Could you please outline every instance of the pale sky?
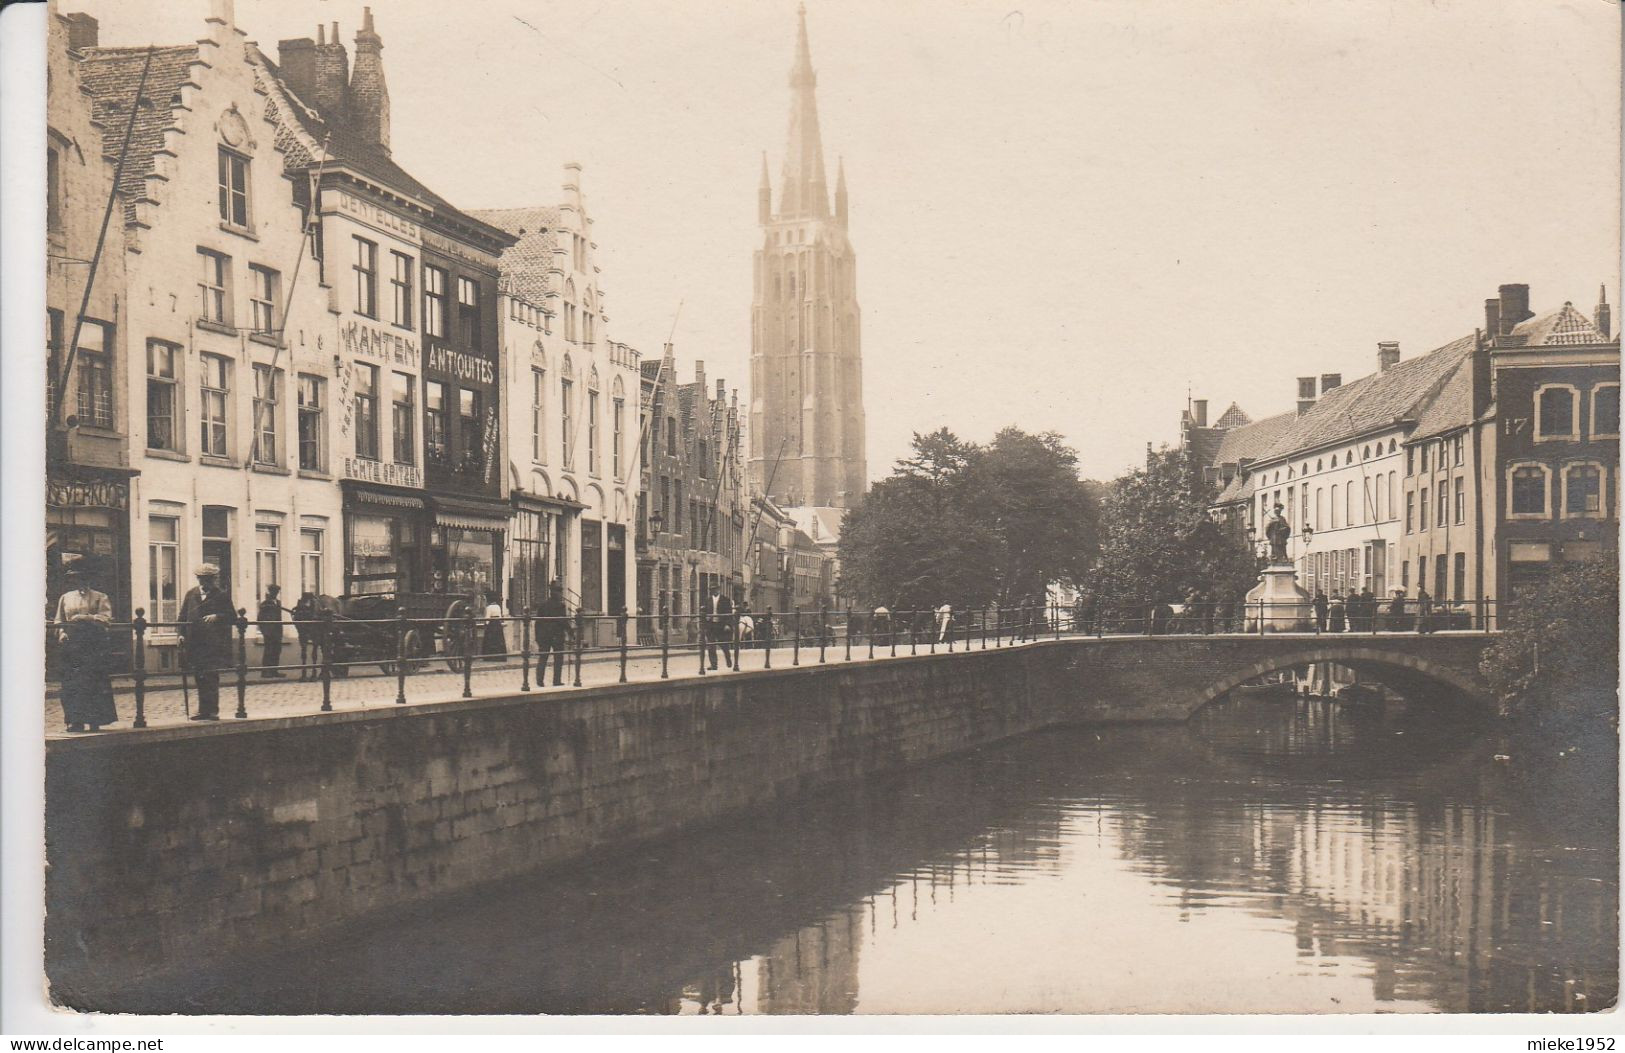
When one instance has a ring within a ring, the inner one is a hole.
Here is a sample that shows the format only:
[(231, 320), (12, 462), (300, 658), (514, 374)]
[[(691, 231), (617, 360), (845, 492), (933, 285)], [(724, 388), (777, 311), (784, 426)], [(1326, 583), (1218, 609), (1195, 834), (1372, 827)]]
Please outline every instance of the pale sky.
[[(1138, 1), (808, 0), (808, 22), (829, 171), (845, 156), (863, 321), (870, 477), (883, 478), (915, 432), (943, 426), (982, 441), (1004, 424), (1061, 432), (1081, 453), (1084, 474), (1107, 479), (1139, 459), (1147, 441), (1173, 441), (1188, 389), (1219, 412), (1234, 399), (1256, 418), (1291, 408), (1297, 374), (1373, 372), (1378, 340), (1398, 339), (1408, 359), (1482, 325), (1482, 302), (1502, 282), (1527, 282), (1538, 313), (1572, 300), (1589, 317), (1600, 282), (1619, 303), (1619, 6), (1605, 0), (1249, 0), (1220, 4)], [(675, 341), (685, 377), (697, 357), (711, 376), (746, 385), (758, 171), (764, 148), (776, 183), (787, 130), (795, 0), (495, 0), (454, 4), (374, 0), (391, 96), (395, 159), (444, 196), (467, 209), (557, 203), (564, 161), (581, 161), (613, 338), (657, 354), (683, 302)], [(102, 19), (104, 44), (177, 43), (201, 36), (208, 0), (63, 0)], [(363, 6), (351, 0), (237, 0), (237, 23), (266, 48), (336, 20), (351, 49)]]

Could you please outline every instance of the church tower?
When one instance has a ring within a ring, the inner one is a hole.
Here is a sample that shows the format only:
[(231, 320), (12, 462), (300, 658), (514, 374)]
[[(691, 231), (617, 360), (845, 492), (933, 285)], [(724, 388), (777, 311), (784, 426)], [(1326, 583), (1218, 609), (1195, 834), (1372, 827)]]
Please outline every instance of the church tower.
[(755, 255), (751, 370), (750, 469), (755, 485), (783, 506), (852, 506), (866, 489), (866, 431), (862, 397), (860, 313), (855, 294), (855, 256), (847, 236), (848, 202), (844, 166), (838, 169), (832, 213), (821, 140), (804, 6), (800, 8), (795, 60), (790, 74), (791, 104), (788, 141), (775, 210), (765, 155), (758, 195), (758, 217), (764, 237)]

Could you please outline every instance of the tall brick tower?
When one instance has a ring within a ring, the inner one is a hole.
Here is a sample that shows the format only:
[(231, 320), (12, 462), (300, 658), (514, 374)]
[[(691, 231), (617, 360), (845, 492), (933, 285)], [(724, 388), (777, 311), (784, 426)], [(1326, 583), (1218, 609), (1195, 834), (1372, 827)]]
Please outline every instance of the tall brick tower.
[(855, 255), (847, 235), (848, 199), (843, 166), (839, 169), (832, 213), (825, 172), (804, 6), (799, 9), (796, 53), (789, 80), (792, 93), (788, 140), (776, 211), (764, 155), (757, 210), (764, 238), (754, 257), (749, 468), (755, 485), (784, 506), (852, 506), (866, 489), (866, 431), (862, 397), (860, 312), (855, 293)]

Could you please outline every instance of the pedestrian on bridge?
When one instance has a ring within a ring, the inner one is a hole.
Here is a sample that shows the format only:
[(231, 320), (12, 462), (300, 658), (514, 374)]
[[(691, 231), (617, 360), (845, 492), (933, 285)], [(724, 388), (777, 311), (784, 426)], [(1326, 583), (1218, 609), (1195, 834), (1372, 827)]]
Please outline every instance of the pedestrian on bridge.
[(1405, 591), (1402, 587), (1393, 591), (1393, 597), (1389, 605), (1388, 614), (1388, 627), (1390, 631), (1399, 632), (1405, 631), (1408, 627), (1407, 620)]
[(1329, 602), (1323, 590), (1317, 587), (1313, 600), (1317, 631), (1326, 632), (1328, 627), (1329, 611)]
[(731, 670), (733, 666), (731, 639), (734, 627), (732, 602), (722, 591), (719, 584), (714, 586), (707, 602), (702, 632), (707, 661), (711, 670), (717, 670), (717, 644), (720, 640), (723, 645), (721, 649), (724, 664)]
[(1346, 629), (1347, 607), (1341, 590), (1335, 590), (1327, 608), (1326, 627), (1329, 632), (1336, 633), (1343, 633)]
[(1416, 631), (1423, 634), (1434, 632), (1433, 619), (1433, 601), (1431, 596), (1424, 587), (1419, 586), (1417, 597), (1418, 615)]
[(937, 627), (937, 643), (951, 643), (953, 624), (953, 610), (951, 604), (943, 603), (936, 609)]

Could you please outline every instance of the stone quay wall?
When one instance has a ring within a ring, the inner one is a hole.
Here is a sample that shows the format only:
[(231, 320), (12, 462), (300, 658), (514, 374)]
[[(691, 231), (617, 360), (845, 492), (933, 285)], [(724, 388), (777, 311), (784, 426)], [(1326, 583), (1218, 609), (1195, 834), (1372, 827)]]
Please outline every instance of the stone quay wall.
[(50, 741), (47, 758), (47, 971), (55, 1000), (71, 1007), (117, 1009), (120, 986), (178, 967), (296, 942), (331, 926), (359, 921), (788, 798), (1062, 722), (1073, 708), (1077, 686), (1064, 642), (1009, 649), (825, 665), (447, 703), (176, 728)]

